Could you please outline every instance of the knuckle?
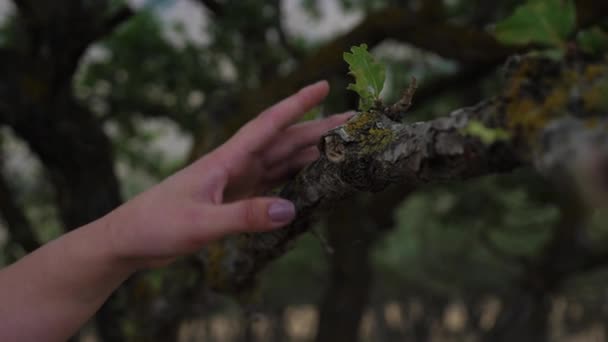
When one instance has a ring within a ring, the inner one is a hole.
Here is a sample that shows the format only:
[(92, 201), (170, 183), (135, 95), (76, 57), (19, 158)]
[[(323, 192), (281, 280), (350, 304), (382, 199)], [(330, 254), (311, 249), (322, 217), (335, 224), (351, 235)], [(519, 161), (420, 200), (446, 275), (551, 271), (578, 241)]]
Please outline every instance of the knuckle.
[(243, 215), (243, 219), (245, 226), (244, 228), (250, 229), (259, 227), (262, 223), (257, 208), (255, 201), (248, 201), (244, 203)]

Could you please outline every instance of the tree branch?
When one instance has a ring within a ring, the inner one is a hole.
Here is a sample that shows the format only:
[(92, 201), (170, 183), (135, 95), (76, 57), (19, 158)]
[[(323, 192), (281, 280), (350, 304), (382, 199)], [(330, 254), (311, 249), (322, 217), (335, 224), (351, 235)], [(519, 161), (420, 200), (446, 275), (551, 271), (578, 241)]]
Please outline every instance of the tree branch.
[[(608, 158), (608, 137), (605, 133), (608, 122), (604, 115), (608, 108), (594, 108), (592, 103), (582, 104), (579, 96), (587, 97), (608, 83), (608, 64), (582, 65), (578, 62), (553, 63), (540, 59), (523, 59), (511, 66), (513, 70), (501, 96), (474, 106), (453, 111), (449, 116), (426, 122), (403, 124), (390, 120), (381, 109), (359, 113), (346, 124), (326, 134), (319, 145), (323, 155), (284, 187), (279, 195), (294, 202), (298, 213), (296, 220), (284, 229), (267, 233), (239, 235), (210, 246), (211, 254), (203, 254), (207, 282), (213, 289), (229, 292), (238, 292), (252, 285), (258, 272), (269, 262), (286, 252), (293, 240), (308, 229), (310, 223), (321, 210), (326, 209), (339, 200), (361, 191), (376, 192), (392, 184), (399, 184), (413, 190), (423, 184), (461, 180), (493, 173), (510, 171), (523, 164), (535, 164), (543, 174), (554, 179), (557, 174), (570, 179), (576, 176), (576, 168), (563, 168), (550, 166), (572, 164), (572, 157), (589, 147), (586, 141), (601, 145), (601, 153)], [(484, 143), (473, 133), (467, 133), (471, 122), (478, 122), (489, 130), (501, 129), (509, 133), (510, 139)], [(593, 117), (594, 127), (588, 124), (589, 116)], [(573, 72), (580, 73), (580, 77), (574, 77)], [(571, 131), (566, 136), (564, 129)]]
[(256, 273), (271, 260), (285, 253), (291, 241), (307, 230), (315, 212), (359, 191), (379, 191), (394, 182), (415, 190), (421, 184), (468, 178), (488, 173), (511, 170), (519, 164), (515, 156), (509, 148), (490, 148), (475, 139), (461, 135), (460, 131), (472, 119), (482, 119), (496, 112), (497, 102), (489, 101), (473, 107), (460, 110), (447, 117), (424, 123), (404, 125), (391, 121), (387, 118), (365, 118), (363, 113), (353, 120), (380, 120), (372, 124), (390, 131), (394, 138), (391, 143), (376, 150), (366, 138), (359, 140), (349, 133), (348, 125), (326, 136), (322, 157), (300, 174), (282, 190), (281, 196), (294, 202), (298, 212), (296, 220), (288, 227), (278, 231), (260, 234), (245, 234), (236, 239), (229, 239), (213, 247), (227, 251), (221, 261), (221, 270), (213, 262), (220, 262), (206, 256), (207, 284), (216, 289), (231, 292), (237, 292), (251, 285)]
[[(346, 73), (347, 69), (341, 55), (352, 46), (365, 42), (370, 48), (387, 39), (395, 39), (468, 65), (479, 66), (480, 69), (490, 69), (504, 62), (509, 56), (523, 49), (504, 46), (497, 42), (492, 35), (470, 28), (442, 22), (437, 22), (409, 10), (398, 7), (389, 7), (370, 14), (351, 30), (318, 48), (316, 52), (301, 61), (296, 69), (284, 77), (276, 78), (255, 89), (246, 89), (235, 95), (236, 103), (230, 103), (230, 113), (239, 113), (225, 120), (225, 131), (231, 134), (257, 113), (276, 101), (289, 95), (303, 85), (319, 79), (327, 78), (338, 73)], [(589, 26), (597, 22), (608, 14), (608, 2), (597, 3), (593, 0), (578, 0), (576, 3), (579, 27)], [(190, 159), (195, 159), (220, 143), (203, 139), (206, 134), (197, 134), (197, 138), (193, 146)], [(469, 71), (476, 68), (468, 67)]]

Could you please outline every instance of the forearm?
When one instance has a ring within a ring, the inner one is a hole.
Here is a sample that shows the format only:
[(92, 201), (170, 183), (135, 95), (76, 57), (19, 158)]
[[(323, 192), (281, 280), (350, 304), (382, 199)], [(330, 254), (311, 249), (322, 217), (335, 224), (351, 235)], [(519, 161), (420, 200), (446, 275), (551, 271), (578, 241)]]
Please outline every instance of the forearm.
[(49, 243), (12, 265), (0, 271), (0, 341), (64, 341), (76, 332), (99, 308), (108, 297), (134, 270), (126, 261), (120, 259), (114, 255), (110, 238), (107, 233), (107, 223), (105, 219), (101, 219), (61, 237)]

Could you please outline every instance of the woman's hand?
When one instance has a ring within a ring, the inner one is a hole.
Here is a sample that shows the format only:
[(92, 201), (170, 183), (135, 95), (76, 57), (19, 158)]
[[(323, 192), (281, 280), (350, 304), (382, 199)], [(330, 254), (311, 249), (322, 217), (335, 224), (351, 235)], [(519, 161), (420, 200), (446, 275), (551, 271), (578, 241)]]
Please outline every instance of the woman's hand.
[(64, 341), (86, 322), (116, 288), (135, 271), (141, 268), (164, 265), (178, 256), (199, 250), (205, 243), (231, 233), (245, 231), (263, 231), (283, 226), (293, 219), (295, 213), (292, 203), (277, 198), (263, 197), (250, 197), (283, 181), (300, 168), (318, 157), (315, 144), (323, 133), (347, 120), (348, 114), (308, 123), (292, 124), (303, 114), (319, 103), (328, 93), (328, 83), (321, 82), (308, 87), (264, 112), (245, 126), (226, 144), (100, 219), (74, 230), (47, 244), (13, 264), (0, 271), (0, 341)]
[(346, 121), (352, 115), (347, 113), (316, 121), (294, 124), (301, 116), (320, 103), (330, 91), (327, 82), (323, 81), (307, 87), (265, 111), (247, 124), (222, 146), (121, 207), (104, 218), (113, 247), (122, 258), (136, 261), (136, 267), (151, 267), (165, 264), (178, 256), (198, 250), (206, 243), (231, 233), (249, 231), (264, 231), (281, 227), (289, 223), (296, 216), (293, 204), (285, 200), (269, 197), (254, 197), (286, 180), (301, 168), (320, 157), (316, 145), (322, 134)]

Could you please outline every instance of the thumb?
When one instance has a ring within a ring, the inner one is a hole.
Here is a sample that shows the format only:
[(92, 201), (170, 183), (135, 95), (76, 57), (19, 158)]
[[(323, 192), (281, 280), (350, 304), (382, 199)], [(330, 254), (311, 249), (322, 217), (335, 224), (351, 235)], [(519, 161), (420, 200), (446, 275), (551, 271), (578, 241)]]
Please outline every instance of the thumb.
[(217, 206), (212, 209), (212, 217), (217, 233), (224, 234), (233, 232), (264, 231), (282, 227), (288, 224), (294, 219), (296, 214), (295, 207), (291, 201), (278, 198), (270, 198), (258, 197)]

